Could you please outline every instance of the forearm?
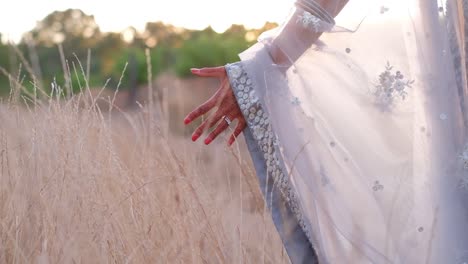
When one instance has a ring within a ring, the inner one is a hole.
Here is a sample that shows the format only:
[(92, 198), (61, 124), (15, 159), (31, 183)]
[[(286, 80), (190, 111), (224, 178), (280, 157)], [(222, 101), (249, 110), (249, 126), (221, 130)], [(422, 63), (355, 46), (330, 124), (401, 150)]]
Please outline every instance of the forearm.
[[(297, 20), (293, 18), (286, 24), (280, 33), (272, 42), (269, 48), (269, 52), (273, 60), (277, 64), (287, 64), (295, 61), (321, 36), (322, 32), (315, 32), (305, 27), (297, 26)], [(349, 0), (315, 0), (315, 3), (319, 5), (332, 18), (336, 17)], [(308, 7), (303, 4), (304, 1), (298, 0), (296, 4), (298, 7), (307, 11)], [(300, 10), (298, 8), (294, 17), (299, 15)]]

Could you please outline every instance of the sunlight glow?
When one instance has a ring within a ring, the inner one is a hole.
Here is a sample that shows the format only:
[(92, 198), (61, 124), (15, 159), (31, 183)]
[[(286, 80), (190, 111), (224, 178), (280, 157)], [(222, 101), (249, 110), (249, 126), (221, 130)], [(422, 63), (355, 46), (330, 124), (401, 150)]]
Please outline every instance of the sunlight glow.
[(249, 28), (260, 28), (266, 21), (277, 22), (282, 21), (292, 7), (294, 0), (238, 0), (234, 1), (222, 0), (175, 0), (163, 1), (159, 0), (105, 1), (77, 0), (15, 0), (3, 5), (0, 17), (0, 31), (7, 39), (18, 41), (24, 33), (35, 27), (36, 23), (52, 12), (65, 10), (69, 8), (79, 8), (89, 15), (94, 15), (97, 23), (102, 31), (111, 31), (120, 32), (130, 26), (134, 27), (138, 30), (143, 30), (146, 22), (162, 21), (177, 26), (192, 29), (203, 29), (210, 25), (218, 32), (223, 32), (232, 24), (243, 24)]

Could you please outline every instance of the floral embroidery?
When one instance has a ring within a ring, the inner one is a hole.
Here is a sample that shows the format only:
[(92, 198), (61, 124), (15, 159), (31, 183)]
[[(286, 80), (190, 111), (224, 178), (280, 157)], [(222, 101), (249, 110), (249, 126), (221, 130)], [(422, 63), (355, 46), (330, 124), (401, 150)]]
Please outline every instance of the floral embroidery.
[(297, 20), (296, 23), (302, 23), (302, 26), (305, 28), (311, 28), (316, 32), (320, 32), (320, 25), (321, 19), (317, 17), (306, 11), (304, 11), (302, 15), (303, 16), (299, 15)]
[(464, 149), (458, 157), (463, 164), (463, 169), (466, 171), (464, 171), (459, 183), (459, 187), (463, 189), (468, 190), (468, 173), (467, 175), (468, 167), (468, 144), (466, 145), (465, 145)]
[(464, 175), (466, 176), (463, 176), (460, 180), (459, 186), (461, 189), (468, 190), (468, 176)]
[(377, 105), (383, 109), (381, 110), (390, 110), (390, 109), (398, 98), (405, 100), (408, 94), (407, 89), (412, 87), (414, 80), (406, 80), (400, 71), (393, 72), (393, 65), (392, 67), (388, 61), (384, 72), (379, 75), (379, 80), (377, 85), (375, 85), (375, 90), (373, 91), (374, 97), (375, 95)]
[(297, 24), (301, 24), (303, 28), (312, 30), (312, 31), (316, 33), (323, 32), (331, 31), (332, 30), (334, 26), (334, 22), (332, 18), (327, 19), (327, 18), (322, 19), (319, 17), (317, 17), (321, 15), (315, 16), (318, 14), (313, 14), (307, 11), (303, 11), (302, 15), (297, 15), (297, 19), (296, 22)]
[[(246, 72), (243, 69), (241, 63), (235, 63), (226, 66), (227, 71), (230, 78), (231, 85), (242, 112), (247, 122), (248, 126), (257, 142), (260, 149), (263, 153), (266, 164), (267, 174), (272, 178), (298, 222), (308, 239), (312, 242), (310, 229), (305, 222), (301, 207), (295, 192), (289, 180), (289, 177), (283, 171), (282, 162), (275, 148), (279, 145), (279, 141), (273, 131), (268, 115), (264, 110), (252, 86), (252, 83)], [(298, 98), (295, 98), (294, 102), (300, 103)]]
[(300, 105), (301, 102), (300, 101), (298, 97), (294, 97), (291, 102), (292, 104), (297, 106)]
[(234, 78), (236, 79), (240, 77), (242, 73), (241, 69), (238, 67), (232, 67), (234, 68), (230, 68), (229, 71), (230, 75)]
[(459, 155), (460, 160), (463, 161), (464, 165), (464, 169), (468, 170), (468, 143), (464, 148), (463, 152)]
[(380, 184), (380, 182), (379, 181), (375, 181), (374, 184), (373, 188), (372, 188), (374, 192), (380, 191), (384, 189), (384, 186)]
[(320, 165), (320, 169), (319, 174), (320, 172), (322, 186), (324, 186), (324, 187), (328, 185), (329, 183), (330, 185), (330, 180), (325, 171), (323, 167), (321, 166)]

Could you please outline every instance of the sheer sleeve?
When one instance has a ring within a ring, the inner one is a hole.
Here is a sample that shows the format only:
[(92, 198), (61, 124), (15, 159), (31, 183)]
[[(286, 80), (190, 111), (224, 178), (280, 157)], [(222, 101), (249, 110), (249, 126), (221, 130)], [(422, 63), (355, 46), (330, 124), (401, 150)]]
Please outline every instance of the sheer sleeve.
[(291, 64), (305, 52), (320, 36), (324, 32), (328, 32), (334, 30), (335, 22), (333, 16), (338, 14), (348, 0), (332, 0), (324, 1), (320, 4), (313, 1), (303, 0), (298, 0), (285, 23), (273, 30), (264, 34), (260, 37), (260, 41), (265, 45), (274, 62), (286, 66)]
[[(466, 12), (461, 0), (434, 1), (420, 0), (370, 0), (326, 1), (298, 0), (282, 26), (262, 35), (257, 44), (240, 54), (241, 62), (226, 66), (237, 100), (248, 124), (248, 141), (257, 146), (263, 171), (257, 169), (257, 174), (274, 182), (272, 189), (277, 190), (289, 211), (280, 218), (295, 221), (306, 240), (312, 244), (320, 263), (468, 263), (468, 229), (464, 228), (468, 220), (468, 151), (466, 58), (464, 21), (460, 21)], [(292, 238), (298, 231), (282, 234), (283, 241), (305, 241)], [(277, 221), (278, 230), (284, 230), (284, 221)], [(269, 202), (273, 212), (281, 205)]]
[[(242, 111), (248, 126), (244, 132), (245, 138), (254, 163), (260, 185), (278, 231), (292, 263), (318, 263), (318, 258), (311, 237), (311, 230), (300, 208), (300, 203), (286, 174), (285, 165), (276, 149), (279, 144), (270, 122), (268, 112), (263, 106), (262, 100), (265, 90), (261, 89), (263, 76), (249, 73), (249, 68), (256, 68), (265, 70), (264, 65), (277, 65), (278, 76), (283, 74), (320, 36), (324, 31), (332, 31), (335, 23), (333, 17), (321, 6), (313, 1), (299, 0), (285, 23), (272, 31), (264, 33), (260, 38), (259, 43), (243, 53), (254, 55), (248, 59), (249, 55), (243, 57), (243, 61), (226, 66), (231, 85), (239, 106)], [(329, 0), (327, 8), (336, 11), (341, 9), (343, 4), (339, 1), (335, 7)]]

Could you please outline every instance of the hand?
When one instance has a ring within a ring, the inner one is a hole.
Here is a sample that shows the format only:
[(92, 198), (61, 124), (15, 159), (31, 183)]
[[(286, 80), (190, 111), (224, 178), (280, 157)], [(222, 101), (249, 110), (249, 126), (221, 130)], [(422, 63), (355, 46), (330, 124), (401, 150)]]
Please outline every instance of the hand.
[(204, 142), (207, 145), (211, 143), (216, 137), (229, 127), (229, 124), (226, 122), (225, 117), (232, 121), (237, 118), (238, 122), (235, 130), (227, 142), (230, 147), (233, 144), (237, 137), (246, 127), (246, 121), (237, 103), (236, 99), (229, 82), (226, 71), (224, 67), (216, 67), (214, 68), (191, 69), (191, 72), (196, 75), (202, 77), (214, 77), (220, 79), (221, 85), (211, 98), (188, 114), (184, 121), (186, 125), (215, 108), (217, 108), (215, 112), (208, 117), (194, 132), (192, 135), (192, 140), (195, 141), (202, 135), (204, 131), (213, 127), (217, 124), (216, 128), (208, 135)]

